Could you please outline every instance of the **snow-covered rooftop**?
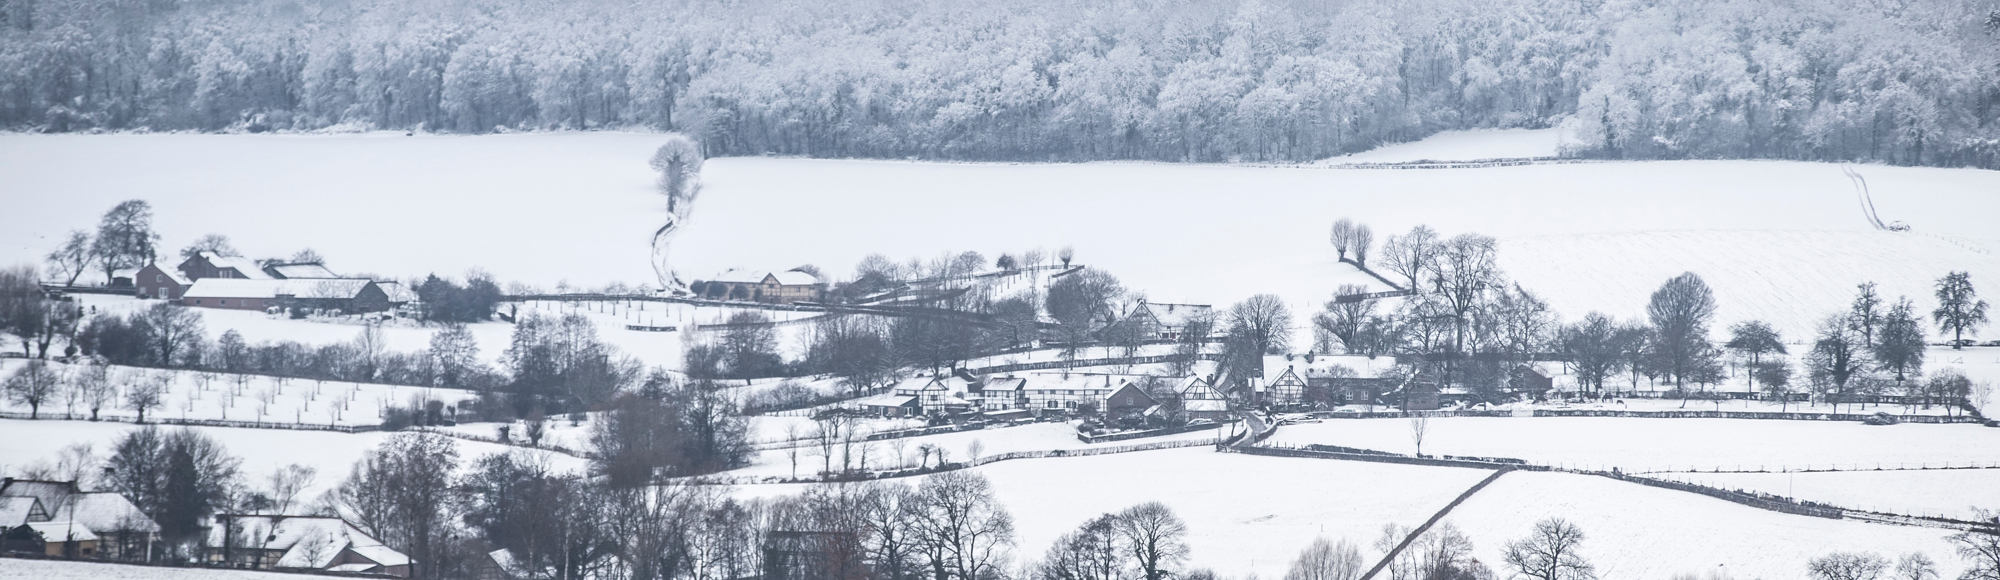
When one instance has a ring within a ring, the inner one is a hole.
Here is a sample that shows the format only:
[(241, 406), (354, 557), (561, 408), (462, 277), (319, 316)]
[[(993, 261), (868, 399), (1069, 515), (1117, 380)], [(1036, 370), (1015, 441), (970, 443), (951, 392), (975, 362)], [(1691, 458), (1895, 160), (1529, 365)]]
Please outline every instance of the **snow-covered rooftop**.
[(114, 492), (92, 492), (75, 495), (70, 503), (54, 515), (55, 519), (72, 520), (98, 531), (123, 531), (155, 533), (160, 530), (158, 524), (148, 517), (122, 495)]
[(794, 270), (778, 272), (751, 270), (730, 269), (718, 274), (709, 280), (716, 282), (756, 284), (764, 283), (767, 278), (775, 279), (776, 283), (783, 285), (813, 285), (821, 282), (818, 278), (810, 274)]
[(204, 251), (198, 254), (216, 268), (233, 268), (243, 275), (245, 279), (260, 280), (266, 280), (273, 279), (254, 260), (238, 256), (223, 256), (211, 251)]
[(0, 497), (0, 528), (22, 525), (29, 522), (31, 518), (37, 519), (46, 518), (46, 511), (40, 507), (39, 500), (33, 497)]
[(291, 264), (278, 264), (269, 267), (269, 271), (275, 273), (279, 277), (287, 279), (298, 279), (305, 278), (320, 279), (337, 278), (341, 277), (320, 263), (293, 263)]
[(385, 546), (378, 540), (339, 518), (314, 516), (228, 515), (231, 530), (219, 525), (209, 528), (210, 545), (224, 545), (225, 539), (240, 546), (284, 552), (276, 564), (280, 568), (328, 569), (344, 550), (349, 550), (382, 566), (407, 565), (412, 561), (405, 555)]
[(26, 525), (46, 541), (94, 541), (100, 538), (87, 526), (77, 522), (63, 521), (50, 521), (48, 522), (31, 522)]

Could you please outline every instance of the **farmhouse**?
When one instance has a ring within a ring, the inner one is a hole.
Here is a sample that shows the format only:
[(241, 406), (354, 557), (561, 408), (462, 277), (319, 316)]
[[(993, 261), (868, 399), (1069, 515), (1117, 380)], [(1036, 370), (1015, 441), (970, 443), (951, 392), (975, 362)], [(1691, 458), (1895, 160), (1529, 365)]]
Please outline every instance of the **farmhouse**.
[(1026, 409), (1026, 400), (1023, 391), (1026, 385), (1026, 379), (1007, 376), (988, 378), (984, 383), (981, 400), (981, 409), (988, 412)]
[(278, 308), (337, 310), (347, 313), (386, 311), (390, 305), (387, 294), (374, 282), (364, 279), (299, 279), (293, 280), (212, 278), (196, 280), (181, 299), (184, 306), (246, 310), (263, 310)]
[[(143, 559), (151, 543), (158, 539), (159, 526), (121, 495), (111, 492), (83, 492), (72, 482), (7, 479), (0, 480), (0, 528), (5, 528), (5, 550), (40, 552), (48, 555), (113, 559)], [(20, 521), (13, 521), (18, 514)]]
[(137, 297), (167, 300), (180, 300), (193, 281), (179, 272), (162, 268), (155, 264), (149, 264), (134, 274)]
[(1401, 384), (1401, 379), (1391, 376), (1396, 366), (1396, 358), (1388, 356), (1330, 355), (1312, 353), (1269, 355), (1263, 359), (1265, 382), (1264, 403), (1276, 406), (1304, 405), (1322, 407), (1349, 404), (1370, 404), (1382, 393), (1392, 390)]
[(254, 569), (313, 571), (408, 577), (413, 560), (339, 518), (313, 516), (257, 515), (221, 514), (209, 530), (205, 559), (211, 563)]
[(938, 415), (976, 410), (979, 406), (966, 399), (972, 398), (971, 383), (965, 379), (955, 376), (931, 377), (918, 376), (901, 381), (892, 388), (892, 396), (914, 398), (919, 414), (930, 415)]
[(1213, 321), (1213, 308), (1209, 305), (1153, 303), (1140, 299), (1118, 324), (1135, 326), (1146, 340), (1160, 340), (1167, 341), (1180, 340), (1188, 331), (1190, 321)]
[(1183, 411), (1189, 419), (1226, 420), (1229, 414), (1229, 404), (1223, 393), (1215, 389), (1208, 378), (1197, 376), (1191, 376), (1184, 379), (1176, 389), (1179, 394)]
[(189, 280), (199, 280), (211, 278), (224, 278), (262, 280), (275, 279), (253, 260), (238, 256), (223, 256), (212, 251), (203, 251), (185, 260), (176, 268)]
[(724, 272), (709, 280), (697, 282), (690, 286), (698, 296), (711, 299), (749, 301), (786, 304), (795, 302), (820, 300), (826, 285), (814, 275), (798, 271), (773, 272), (738, 270), (732, 270)]

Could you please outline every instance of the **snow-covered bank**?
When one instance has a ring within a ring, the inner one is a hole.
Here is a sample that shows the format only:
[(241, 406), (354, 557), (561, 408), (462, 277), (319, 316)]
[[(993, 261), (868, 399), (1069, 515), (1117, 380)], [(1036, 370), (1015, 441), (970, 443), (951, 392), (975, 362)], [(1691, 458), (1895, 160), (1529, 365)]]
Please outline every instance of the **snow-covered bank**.
[(202, 568), (180, 568), (74, 561), (19, 559), (10, 558), (0, 561), (0, 578), (15, 578), (41, 580), (298, 580), (302, 577), (297, 574)]

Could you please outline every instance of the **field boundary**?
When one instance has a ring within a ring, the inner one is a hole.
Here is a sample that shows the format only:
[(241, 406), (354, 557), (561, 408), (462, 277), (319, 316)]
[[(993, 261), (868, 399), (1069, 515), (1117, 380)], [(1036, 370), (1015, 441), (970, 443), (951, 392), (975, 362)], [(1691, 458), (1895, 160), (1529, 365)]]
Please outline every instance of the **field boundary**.
[(689, 483), (704, 485), (743, 485), (816, 483), (858, 481), (912, 477), (982, 466), (1005, 461), (1065, 457), (1080, 457), (1182, 448), (1211, 446), (1212, 441), (1170, 441), (1100, 448), (1067, 449), (1011, 452), (991, 455), (964, 462), (944, 463), (927, 467), (892, 470), (829, 474), (824, 476), (789, 478), (773, 476), (758, 477), (750, 476), (698, 476), (688, 479)]
[(1502, 467), (1466, 490), (1434, 514), (1426, 521), (1414, 529), (1396, 546), (1387, 552), (1381, 560), (1365, 574), (1361, 576), (1361, 580), (1370, 580), (1394, 562), (1397, 556), (1455, 508), (1505, 474), (1513, 470), (1509, 467)]
[[(1694, 410), (1646, 411), (1579, 409), (1528, 409), (1528, 417), (1586, 417), (1679, 419), (1698, 418), (1729, 419), (1830, 421), (1861, 422), (1876, 415), (1872, 414), (1773, 412)], [(1362, 419), (1428, 417), (1441, 418), (1464, 417), (1523, 417), (1510, 410), (1438, 410), (1434, 411), (1364, 411), (1318, 412), (1312, 414), (1315, 418), (1330, 419)], [(1891, 415), (1906, 423), (1934, 424), (1983, 423), (1981, 416), (1967, 415)]]
[(103, 415), (93, 420), (87, 414), (44, 412), (31, 419), (30, 413), (0, 411), (0, 419), (52, 421), (77, 421), (111, 423), (126, 423), (136, 425), (173, 425), (262, 429), (329, 431), (351, 434), (383, 430), (380, 425), (345, 425), (202, 419), (183, 419), (171, 417), (157, 417), (141, 422), (132, 417), (116, 415)]

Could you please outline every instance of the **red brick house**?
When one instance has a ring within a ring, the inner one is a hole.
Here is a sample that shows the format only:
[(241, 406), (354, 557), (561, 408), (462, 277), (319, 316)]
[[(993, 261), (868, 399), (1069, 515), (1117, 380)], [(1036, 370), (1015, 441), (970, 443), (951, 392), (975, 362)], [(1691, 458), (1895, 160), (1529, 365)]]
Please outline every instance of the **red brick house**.
[(134, 274), (135, 295), (142, 298), (169, 300), (180, 300), (188, 288), (192, 285), (192, 281), (180, 273), (162, 268), (155, 264), (149, 264)]

